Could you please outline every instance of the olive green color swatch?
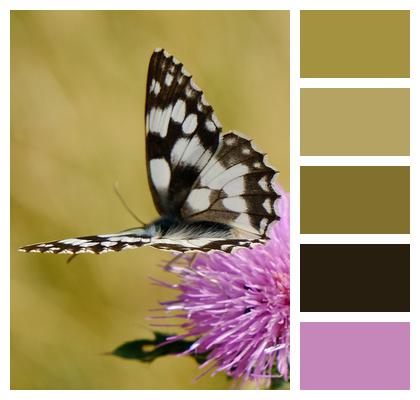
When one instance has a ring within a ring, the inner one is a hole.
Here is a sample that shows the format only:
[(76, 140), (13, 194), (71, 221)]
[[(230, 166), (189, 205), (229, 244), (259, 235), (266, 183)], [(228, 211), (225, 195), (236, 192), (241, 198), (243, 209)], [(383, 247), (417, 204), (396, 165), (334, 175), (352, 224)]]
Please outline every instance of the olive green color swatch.
[(360, 77), (392, 77), (397, 78), (410, 77), (410, 12), (403, 10), (353, 10), (349, 11), (343, 10), (338, 11), (328, 10), (311, 10), (309, 11), (301, 11), (300, 20), (300, 31), (301, 51), (300, 55), (301, 67), (301, 77), (305, 78)]
[(410, 149), (410, 90), (405, 88), (360, 88), (330, 89), (313, 88), (309, 89), (301, 89), (301, 155), (314, 156), (408, 156)]
[(394, 166), (332, 167), (312, 167), (303, 166), (301, 170), (301, 234), (410, 234), (410, 171), (408, 166)]

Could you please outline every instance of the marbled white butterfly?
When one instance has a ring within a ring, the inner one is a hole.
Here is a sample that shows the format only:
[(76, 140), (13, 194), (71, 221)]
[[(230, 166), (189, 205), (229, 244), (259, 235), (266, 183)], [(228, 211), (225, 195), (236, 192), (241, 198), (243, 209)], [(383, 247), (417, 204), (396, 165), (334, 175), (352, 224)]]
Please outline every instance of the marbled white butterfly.
[(241, 247), (249, 247), (266, 241), (269, 228), (280, 217), (276, 214), (275, 201), (280, 197), (271, 184), (277, 172), (266, 164), (266, 156), (258, 151), (250, 140), (235, 131), (222, 134), (222, 128), (211, 106), (206, 102), (203, 93), (181, 63), (163, 49), (156, 49), (151, 58), (148, 71), (145, 114), (146, 130), (146, 158), (149, 184), (160, 218), (149, 224), (117, 233), (79, 237), (24, 246), (20, 251), (62, 254), (99, 253), (117, 251), (149, 245), (162, 249), (177, 252), (198, 251), (209, 252), (218, 250), (229, 252)]

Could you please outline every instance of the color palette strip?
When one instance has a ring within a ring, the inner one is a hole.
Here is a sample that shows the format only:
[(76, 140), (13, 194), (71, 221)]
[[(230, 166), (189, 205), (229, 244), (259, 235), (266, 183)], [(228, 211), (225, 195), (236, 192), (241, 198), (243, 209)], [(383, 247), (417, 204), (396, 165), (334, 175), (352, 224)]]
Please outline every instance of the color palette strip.
[(410, 312), (410, 246), (406, 244), (302, 244), (300, 255), (301, 264), (300, 275), (300, 307), (302, 312)]
[(408, 156), (410, 151), (410, 91), (406, 88), (336, 88), (330, 89), (301, 89), (301, 155), (308, 156)]
[(365, 78), (410, 77), (410, 16), (409, 11), (399, 10), (339, 10), (310, 10), (301, 12), (301, 30), (300, 34), (301, 42), (301, 77), (306, 78), (361, 77)]
[(302, 323), (300, 331), (301, 348), (300, 373), (301, 389), (324, 390), (372, 389), (391, 390), (405, 390), (410, 388), (409, 370), (410, 360), (410, 328), (408, 323)]
[[(382, 80), (364, 79), (362, 89), (355, 85), (363, 80), (330, 79), (325, 89), (310, 79), (308, 84), (317, 88), (301, 88), (300, 156), (309, 156), (300, 170), (300, 230), (312, 244), (300, 244), (300, 311), (325, 314), (312, 314), (311, 320), (320, 322), (301, 322), (300, 387), (307, 390), (355, 389), (402, 390), (410, 389), (410, 322), (395, 322), (395, 313), (410, 312), (410, 244), (391, 244), (388, 235), (410, 234), (410, 92), (408, 80), (391, 80), (410, 77), (410, 10), (311, 10), (300, 12), (300, 78), (391, 78)], [(373, 321), (382, 320), (382, 315), (390, 322), (321, 322), (331, 316), (345, 321), (348, 312), (361, 313), (364, 319), (371, 316)], [(351, 244), (332, 244), (330, 237), (323, 234), (356, 234)], [(331, 155), (343, 166), (309, 166), (309, 163), (331, 165)], [(360, 166), (358, 156), (366, 157), (366, 166)], [(398, 165), (389, 156), (399, 156)], [(406, 240), (406, 235), (397, 242)]]
[(402, 166), (364, 167), (344, 167), (340, 166), (330, 167), (306, 167), (301, 167), (301, 233), (310, 234), (368, 234), (385, 234), (407, 234), (410, 230), (410, 192), (409, 188), (410, 174), (409, 167)]

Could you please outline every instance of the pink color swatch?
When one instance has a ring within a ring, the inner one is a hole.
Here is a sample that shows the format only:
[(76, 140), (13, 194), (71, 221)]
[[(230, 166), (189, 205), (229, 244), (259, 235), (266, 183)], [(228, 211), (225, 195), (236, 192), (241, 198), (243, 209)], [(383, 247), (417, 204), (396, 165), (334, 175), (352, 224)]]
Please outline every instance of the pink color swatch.
[(402, 390), (410, 388), (410, 328), (409, 323), (384, 323), (301, 323), (301, 345), (300, 349), (301, 357), (300, 365), (301, 371), (300, 381), (301, 389), (318, 390), (346, 390), (350, 389), (363, 390)]

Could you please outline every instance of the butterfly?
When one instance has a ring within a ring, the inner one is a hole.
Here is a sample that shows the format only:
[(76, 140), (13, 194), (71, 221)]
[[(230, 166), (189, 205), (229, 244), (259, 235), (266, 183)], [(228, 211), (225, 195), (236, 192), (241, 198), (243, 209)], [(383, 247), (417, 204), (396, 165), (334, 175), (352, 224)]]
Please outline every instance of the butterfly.
[(61, 254), (103, 253), (135, 248), (147, 245), (174, 252), (185, 252), (194, 251), (209, 252), (218, 251), (231, 252), (243, 247), (253, 247), (266, 241), (270, 227), (280, 218), (276, 212), (275, 202), (281, 197), (272, 185), (277, 172), (267, 164), (266, 155), (257, 150), (253, 142), (240, 133), (232, 131), (222, 134), (222, 127), (211, 106), (206, 101), (202, 91), (194, 82), (191, 75), (178, 60), (162, 49), (156, 49), (151, 57), (148, 70), (146, 93), (145, 120), (146, 132), (146, 160), (149, 185), (155, 206), (161, 217), (148, 224), (121, 232), (72, 238), (23, 246), (19, 251)]

